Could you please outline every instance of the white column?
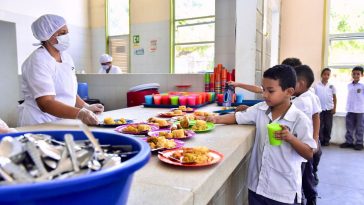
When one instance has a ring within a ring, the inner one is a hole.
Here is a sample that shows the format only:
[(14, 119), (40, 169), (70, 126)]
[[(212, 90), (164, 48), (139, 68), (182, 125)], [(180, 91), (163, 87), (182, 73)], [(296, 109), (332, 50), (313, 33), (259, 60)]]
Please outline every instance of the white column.
[[(236, 0), (236, 49), (235, 60), (236, 70), (236, 82), (242, 82), (248, 84), (255, 84), (255, 67), (256, 45), (256, 16), (257, 0)], [(254, 99), (255, 94), (238, 88), (237, 92), (243, 92), (245, 99)]]

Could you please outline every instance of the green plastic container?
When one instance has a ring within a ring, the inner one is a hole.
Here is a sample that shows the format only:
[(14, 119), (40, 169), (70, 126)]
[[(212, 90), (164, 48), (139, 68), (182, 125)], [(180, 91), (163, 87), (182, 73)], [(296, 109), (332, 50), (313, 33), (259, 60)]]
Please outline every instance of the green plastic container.
[(282, 130), (282, 126), (281, 128), (280, 124), (276, 123), (271, 123), (267, 125), (269, 140), (270, 144), (273, 146), (278, 146), (282, 144), (282, 140), (276, 139), (275, 137), (275, 133), (276, 131), (280, 131)]

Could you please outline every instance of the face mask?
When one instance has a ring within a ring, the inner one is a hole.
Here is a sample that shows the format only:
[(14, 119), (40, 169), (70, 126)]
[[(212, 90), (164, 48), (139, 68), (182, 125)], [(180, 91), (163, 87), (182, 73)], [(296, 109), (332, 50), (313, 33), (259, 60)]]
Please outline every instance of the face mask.
[(68, 48), (70, 44), (69, 39), (69, 35), (67, 34), (59, 36), (55, 37), (57, 38), (58, 43), (53, 45), (58, 51), (63, 51), (67, 49), (68, 49)]
[(110, 66), (108, 65), (102, 65), (102, 68), (105, 70), (109, 69)]

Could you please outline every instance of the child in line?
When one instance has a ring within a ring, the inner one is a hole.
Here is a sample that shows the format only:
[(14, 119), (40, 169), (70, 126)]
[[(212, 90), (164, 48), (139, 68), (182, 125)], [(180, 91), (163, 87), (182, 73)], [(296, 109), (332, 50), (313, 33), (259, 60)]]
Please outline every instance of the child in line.
[[(347, 130), (345, 136), (346, 142), (340, 145), (341, 148), (353, 148), (356, 150), (363, 150), (363, 144), (364, 122), (363, 118), (364, 112), (364, 84), (360, 83), (360, 79), (363, 75), (363, 67), (357, 66), (352, 69), (352, 74), (353, 82), (348, 85), (347, 109), (346, 122), (346, 128)], [(353, 136), (355, 132), (355, 142)]]
[[(294, 95), (296, 96), (293, 100), (293, 104), (299, 109), (304, 112), (309, 119), (313, 127), (313, 136), (319, 148), (319, 136), (320, 116), (321, 108), (320, 103), (318, 97), (309, 89), (314, 81), (314, 75), (312, 70), (308, 65), (304, 65), (294, 67), (297, 77), (297, 82), (295, 91)], [(302, 182), (302, 186), (303, 190), (306, 200), (306, 205), (315, 205), (317, 197), (317, 191), (315, 187), (317, 183), (316, 179), (318, 180), (316, 172), (314, 172), (313, 167), (314, 161), (318, 163), (322, 154), (321, 149), (317, 149), (314, 153), (314, 158), (308, 161), (302, 165), (303, 170)]]
[(331, 71), (329, 68), (324, 68), (321, 72), (321, 81), (319, 82), (314, 86), (315, 94), (319, 97), (321, 105), (322, 111), (320, 114), (320, 129), (319, 138), (322, 146), (329, 146), (330, 138), (331, 140), (331, 134), (333, 119), (333, 115), (335, 114), (336, 110), (336, 101), (337, 103), (336, 94), (336, 89), (333, 84), (332, 84), (328, 82), (330, 77)]
[[(284, 65), (278, 65), (269, 69), (264, 72), (262, 81), (264, 102), (259, 103), (249, 108), (243, 112), (238, 112), (221, 116), (209, 116), (206, 120), (221, 124), (255, 124), (257, 128), (250, 161), (249, 164), (248, 182), (249, 195), (248, 195), (250, 205), (268, 204), (299, 204), (301, 201), (301, 190), (302, 182), (301, 163), (306, 159), (311, 159), (313, 155), (313, 149), (317, 147), (312, 135), (312, 125), (306, 115), (291, 103), (291, 96), (293, 95), (296, 84), (296, 75), (292, 67)], [(267, 126), (271, 122), (278, 122), (281, 126), (283, 130), (275, 132), (275, 137), (284, 141), (280, 146), (271, 146), (268, 139)]]

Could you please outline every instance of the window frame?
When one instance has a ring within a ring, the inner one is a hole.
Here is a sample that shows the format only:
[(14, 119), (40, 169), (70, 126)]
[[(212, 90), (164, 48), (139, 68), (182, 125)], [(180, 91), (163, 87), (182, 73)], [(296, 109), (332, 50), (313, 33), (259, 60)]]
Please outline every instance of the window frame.
[[(350, 64), (352, 63), (344, 64), (336, 64), (334, 65), (329, 63), (329, 53), (331, 42), (336, 41), (341, 41), (360, 40), (364, 40), (364, 32), (342, 33), (330, 33), (330, 25), (331, 21), (330, 20), (331, 4), (332, 4), (331, 0), (325, 0), (325, 17), (324, 34), (326, 37), (326, 41), (323, 41), (326, 43), (324, 51), (323, 62), (323, 68), (327, 67), (333, 70), (350, 70), (359, 65), (364, 65), (364, 60), (359, 64)], [(341, 111), (337, 111), (337, 115), (342, 116), (346, 114), (345, 110)], [(340, 103), (338, 99), (337, 104)], [(345, 103), (343, 106), (345, 107)], [(345, 101), (346, 103), (346, 98)]]
[[(216, 26), (216, 9), (214, 10), (215, 15), (203, 16), (187, 18), (177, 19), (175, 17), (176, 10), (175, 5), (175, 1), (177, 0), (171, 0), (170, 5), (171, 5), (170, 12), (171, 10), (170, 33), (170, 40), (171, 38), (170, 45), (170, 73), (175, 73), (175, 52), (176, 46), (190, 45), (207, 44), (213, 44), (214, 50), (214, 55), (215, 55), (216, 37), (215, 35), (214, 37), (214, 41), (202, 41), (192, 42), (176, 43), (175, 40), (176, 33), (175, 30), (176, 23), (177, 21), (190, 20), (196, 20), (210, 18), (214, 18), (214, 20), (212, 21), (200, 23), (193, 23), (180, 26), (181, 27), (186, 27), (191, 26), (213, 24)], [(214, 56), (213, 60), (215, 60), (215, 56)], [(189, 73), (184, 73), (187, 74)]]

